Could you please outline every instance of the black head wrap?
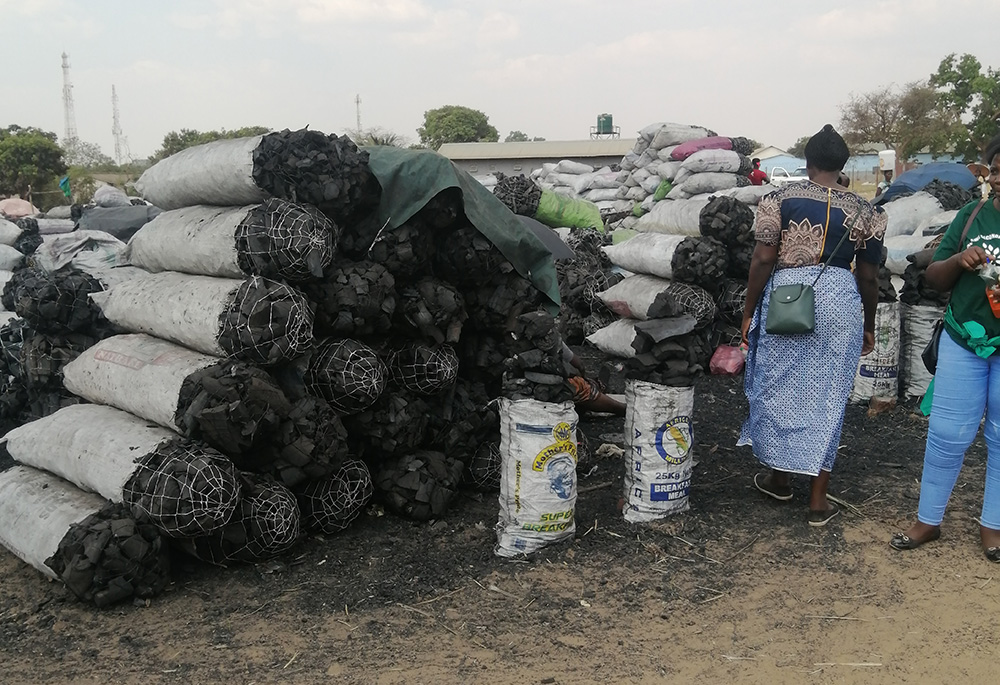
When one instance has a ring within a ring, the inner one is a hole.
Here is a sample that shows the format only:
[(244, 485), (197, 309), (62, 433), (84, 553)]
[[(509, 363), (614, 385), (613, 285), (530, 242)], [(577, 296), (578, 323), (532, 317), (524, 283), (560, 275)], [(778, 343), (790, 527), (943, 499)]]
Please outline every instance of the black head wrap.
[(1000, 151), (1000, 133), (991, 139), (986, 145), (984, 149), (984, 157), (983, 161), (987, 166), (991, 165), (993, 159)]
[(851, 155), (845, 141), (834, 129), (831, 124), (826, 124), (823, 129), (811, 137), (805, 147), (805, 156), (808, 165), (823, 171), (841, 171)]

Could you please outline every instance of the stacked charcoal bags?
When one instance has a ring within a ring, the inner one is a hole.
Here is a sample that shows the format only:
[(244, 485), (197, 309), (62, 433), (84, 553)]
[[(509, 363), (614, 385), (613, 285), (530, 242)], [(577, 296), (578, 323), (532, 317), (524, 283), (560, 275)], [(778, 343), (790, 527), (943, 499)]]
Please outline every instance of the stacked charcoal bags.
[(541, 188), (572, 197), (577, 197), (594, 203), (603, 214), (612, 214), (624, 211), (631, 214), (633, 203), (629, 200), (620, 198), (618, 194), (619, 189), (629, 174), (617, 167), (606, 166), (596, 169), (590, 165), (570, 160), (562, 160), (556, 163), (547, 163), (532, 172), (530, 176)]

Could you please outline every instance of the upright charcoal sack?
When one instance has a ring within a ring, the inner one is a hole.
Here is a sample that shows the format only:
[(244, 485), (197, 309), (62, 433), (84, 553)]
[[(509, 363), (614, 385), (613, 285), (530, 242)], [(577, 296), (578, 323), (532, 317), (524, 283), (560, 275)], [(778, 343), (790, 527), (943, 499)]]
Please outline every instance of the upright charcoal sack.
[(944, 316), (945, 307), (925, 305), (904, 305), (902, 307), (902, 328), (900, 362), (902, 374), (902, 393), (906, 398), (921, 397), (926, 393), (933, 376), (923, 365), (922, 353), (932, 336), (935, 323)]
[(694, 387), (671, 387), (629, 379), (626, 384), (624, 507), (623, 512), (625, 520), (630, 523), (651, 522), (689, 509), (689, 494), (692, 469)]
[(532, 553), (549, 545), (573, 538), (575, 531), (575, 508), (577, 493), (576, 465), (577, 461), (577, 416), (572, 402), (556, 404), (529, 400), (512, 400), (500, 399), (502, 469), (500, 487), (500, 513), (497, 527), (498, 541), (494, 551), (497, 556), (508, 557)]
[(874, 398), (895, 400), (898, 394), (898, 389), (900, 358), (900, 337), (901, 329), (900, 302), (885, 302), (877, 304), (875, 326), (875, 347), (871, 353), (861, 357), (850, 398), (851, 403), (862, 403)]

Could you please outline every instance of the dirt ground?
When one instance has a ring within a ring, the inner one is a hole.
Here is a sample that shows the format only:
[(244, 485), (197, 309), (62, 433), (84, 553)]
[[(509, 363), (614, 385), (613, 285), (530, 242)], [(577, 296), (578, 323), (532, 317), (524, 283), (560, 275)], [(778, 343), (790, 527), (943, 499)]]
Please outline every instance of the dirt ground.
[[(221, 569), (182, 560), (170, 590), (146, 605), (97, 610), (75, 602), (60, 584), (52, 583), (5, 551), (0, 551), (0, 651), (3, 683), (378, 683), (716, 683), (890, 683), (993, 682), (998, 648), (996, 618), (1000, 611), (1000, 568), (986, 562), (979, 548), (977, 518), (981, 502), (985, 451), (980, 439), (970, 451), (938, 542), (908, 554), (891, 550), (886, 541), (914, 515), (926, 422), (905, 406), (869, 419), (862, 407), (850, 407), (830, 493), (854, 506), (822, 530), (806, 525), (806, 480), (797, 481), (792, 503), (768, 501), (751, 487), (756, 461), (733, 442), (746, 408), (740, 378), (706, 378), (697, 385), (696, 465), (689, 512), (654, 525), (629, 526), (616, 511), (624, 468), (620, 461), (599, 461), (596, 472), (581, 478), (576, 539), (525, 562), (503, 561), (492, 554), (498, 507), (495, 496), (465, 493), (443, 521), (416, 525), (371, 508), (351, 530), (337, 537), (306, 539), (291, 555), (272, 564)], [(593, 444), (622, 442), (621, 420), (601, 419), (582, 423)]]

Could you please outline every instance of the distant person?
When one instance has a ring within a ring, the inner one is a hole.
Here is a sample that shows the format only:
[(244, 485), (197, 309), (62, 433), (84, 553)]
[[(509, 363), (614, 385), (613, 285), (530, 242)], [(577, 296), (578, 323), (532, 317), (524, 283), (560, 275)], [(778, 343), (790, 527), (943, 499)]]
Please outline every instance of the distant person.
[(891, 184), (893, 174), (892, 170), (883, 170), (883, 180), (878, 183), (875, 196), (877, 197), (883, 194), (888, 189)]
[(843, 171), (838, 175), (837, 184), (841, 186), (846, 189), (848, 189), (850, 185), (850, 179)]
[(752, 185), (760, 186), (769, 182), (767, 174), (760, 169), (760, 158), (752, 158), (752, 164), (753, 168), (748, 175), (748, 177)]

